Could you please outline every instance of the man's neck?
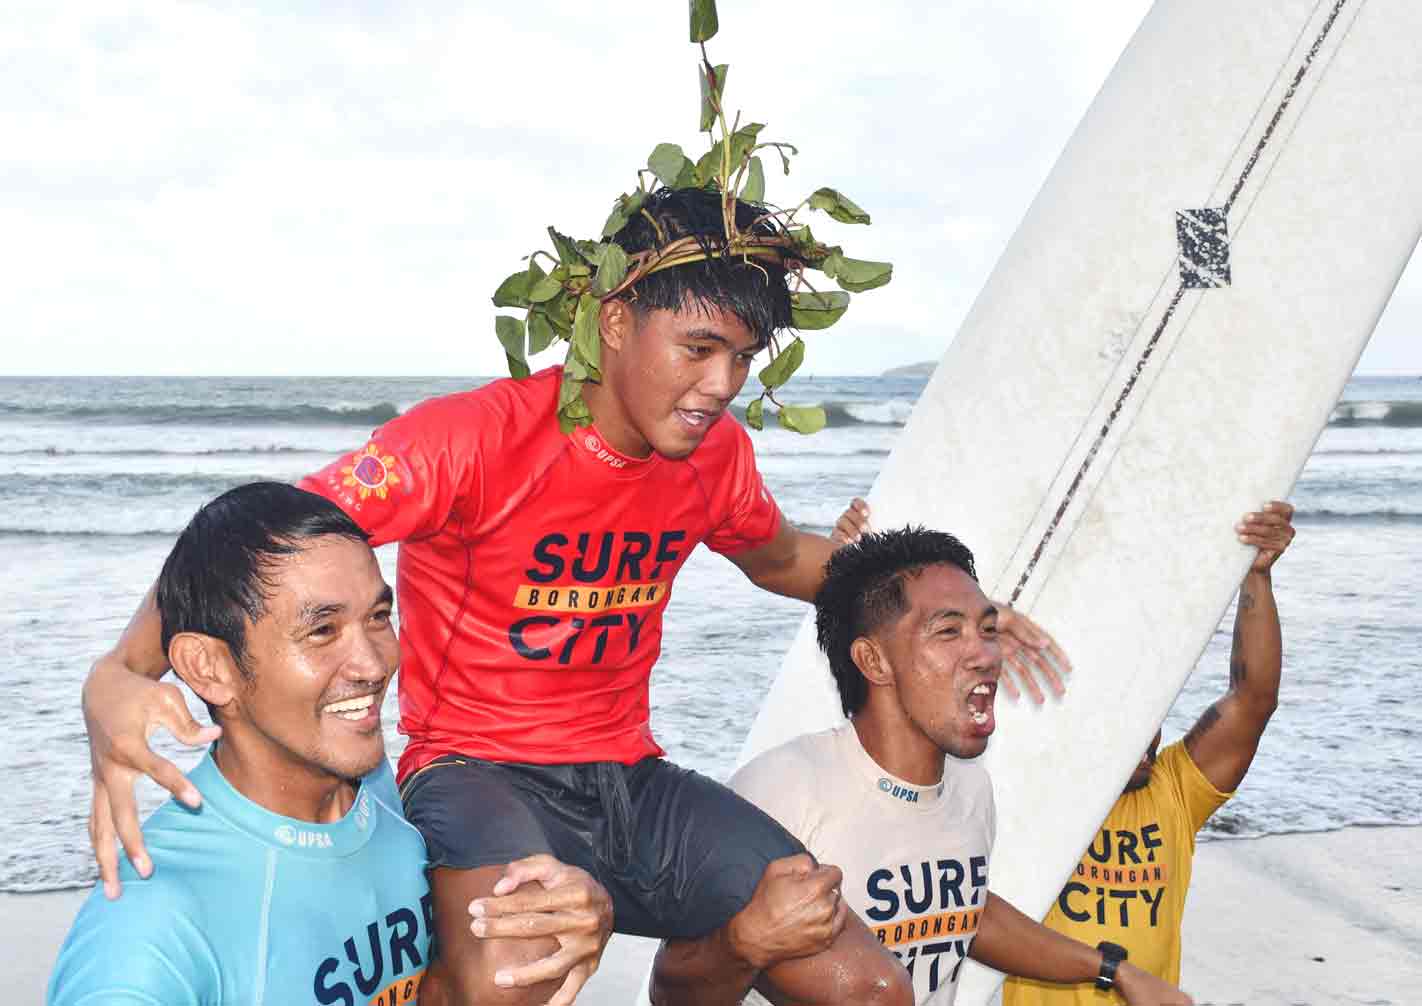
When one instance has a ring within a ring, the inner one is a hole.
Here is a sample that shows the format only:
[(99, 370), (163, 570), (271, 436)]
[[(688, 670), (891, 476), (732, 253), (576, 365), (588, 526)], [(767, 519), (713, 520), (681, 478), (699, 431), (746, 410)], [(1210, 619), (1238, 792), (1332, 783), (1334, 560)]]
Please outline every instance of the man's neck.
[(945, 755), (933, 742), (926, 737), (909, 721), (891, 722), (871, 709), (867, 708), (854, 716), (851, 722), (862, 747), (874, 762), (887, 773), (905, 782), (918, 786), (932, 786), (942, 781)]
[(589, 381), (582, 386), (582, 395), (591, 413), (598, 432), (606, 443), (625, 457), (640, 459), (648, 457), (652, 451), (651, 446), (633, 426), (627, 417), (614, 389), (607, 384), (608, 376), (604, 374), (604, 383), (596, 384)]
[(237, 743), (225, 738), (215, 746), (213, 756), (217, 767), (229, 784), (243, 796), (272, 813), (308, 822), (326, 824), (337, 822), (349, 811), (355, 796), (355, 786), (351, 781), (294, 761), (275, 752), (257, 749), (258, 745)]

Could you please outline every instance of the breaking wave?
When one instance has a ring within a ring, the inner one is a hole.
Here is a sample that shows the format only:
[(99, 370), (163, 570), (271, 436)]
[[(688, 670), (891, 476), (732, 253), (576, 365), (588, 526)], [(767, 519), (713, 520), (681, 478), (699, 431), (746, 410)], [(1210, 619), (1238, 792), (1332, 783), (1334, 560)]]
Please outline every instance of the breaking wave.
[(282, 406), (255, 404), (231, 405), (203, 405), (153, 404), (126, 406), (118, 404), (54, 406), (27, 406), (0, 403), (0, 414), (66, 421), (102, 421), (147, 425), (206, 423), (289, 425), (297, 426), (344, 425), (378, 425), (394, 418), (402, 412), (401, 408), (390, 401), (372, 404), (340, 403), (329, 405), (297, 404)]

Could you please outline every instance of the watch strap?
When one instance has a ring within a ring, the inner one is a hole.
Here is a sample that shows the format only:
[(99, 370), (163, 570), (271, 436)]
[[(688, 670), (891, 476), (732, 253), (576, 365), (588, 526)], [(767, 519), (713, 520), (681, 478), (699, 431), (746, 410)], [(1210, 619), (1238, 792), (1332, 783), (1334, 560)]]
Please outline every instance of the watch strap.
[(1095, 987), (1100, 990), (1109, 991), (1115, 987), (1116, 973), (1119, 966), (1127, 957), (1127, 952), (1124, 947), (1104, 940), (1096, 946), (1102, 956), (1099, 974), (1095, 981)]

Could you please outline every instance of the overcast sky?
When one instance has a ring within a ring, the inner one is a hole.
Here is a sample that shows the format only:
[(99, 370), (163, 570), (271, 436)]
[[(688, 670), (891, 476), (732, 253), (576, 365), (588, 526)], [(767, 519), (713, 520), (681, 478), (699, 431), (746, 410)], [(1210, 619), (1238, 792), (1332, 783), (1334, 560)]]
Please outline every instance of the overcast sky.
[[(674, 141), (697, 153), (695, 51), (686, 41), (685, 0), (611, 0), (598, 4), (553, 2), (200, 4), (9, 0), (0, 39), (0, 374), (493, 374), (504, 370), (488, 295), (552, 225), (591, 236), (657, 141)], [(857, 300), (843, 323), (813, 340), (805, 373), (864, 373), (939, 356), (1067, 138), (1148, 6), (1146, 0), (978, 0), (781, 3), (720, 0), (722, 34), (709, 44), (714, 60), (731, 64), (727, 103), (801, 148), (789, 180), (770, 172), (768, 197), (788, 202), (821, 185), (837, 186), (874, 214), (874, 226), (835, 231), (851, 255), (895, 261), (894, 283)], [(1362, 361), (1363, 372), (1422, 372), (1422, 268), (1413, 264)]]

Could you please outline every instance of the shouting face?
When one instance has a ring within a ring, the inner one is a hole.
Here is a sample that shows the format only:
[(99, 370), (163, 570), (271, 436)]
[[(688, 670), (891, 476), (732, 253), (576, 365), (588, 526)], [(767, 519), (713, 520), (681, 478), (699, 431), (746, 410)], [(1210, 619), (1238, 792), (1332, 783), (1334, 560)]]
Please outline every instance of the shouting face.
[(710, 305), (692, 305), (677, 311), (657, 309), (639, 310), (616, 300), (604, 305), (602, 320), (603, 350), (603, 384), (584, 386), (601, 435), (625, 455), (643, 458), (653, 451), (669, 458), (684, 458), (696, 448), (742, 388), (759, 345), (753, 332), (735, 315)]
[(971, 758), (983, 753), (995, 726), (993, 706), (1002, 663), (997, 634), (997, 611), (970, 575), (949, 564), (938, 564), (906, 577), (904, 585), (908, 609), (899, 619), (876, 634), (897, 703), (907, 724), (941, 751), (959, 758)]

